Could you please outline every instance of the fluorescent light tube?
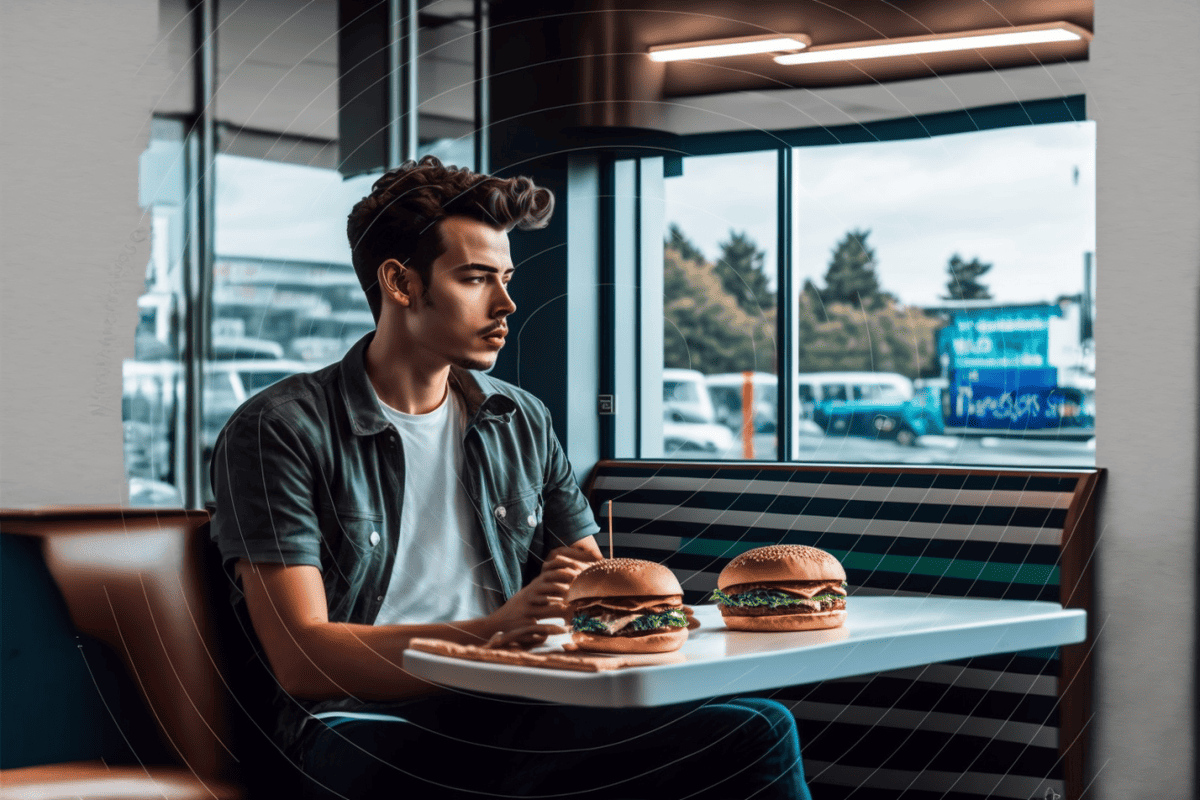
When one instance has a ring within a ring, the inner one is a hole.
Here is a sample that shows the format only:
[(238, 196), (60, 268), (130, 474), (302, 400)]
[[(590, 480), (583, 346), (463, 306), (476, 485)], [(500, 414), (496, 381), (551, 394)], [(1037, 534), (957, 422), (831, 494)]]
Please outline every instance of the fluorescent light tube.
[(655, 46), (649, 48), (648, 53), (651, 60), (662, 62), (669, 61), (716, 58), (750, 54), (767, 53), (803, 49), (812, 42), (806, 34), (770, 34), (766, 35)]
[(774, 58), (777, 63), (789, 65), (878, 58), (1054, 42), (1078, 41), (1082, 39), (1091, 40), (1092, 33), (1069, 23), (1060, 22), (1046, 24), (927, 36), (899, 38), (883, 42), (873, 41), (819, 46), (803, 53), (781, 55)]

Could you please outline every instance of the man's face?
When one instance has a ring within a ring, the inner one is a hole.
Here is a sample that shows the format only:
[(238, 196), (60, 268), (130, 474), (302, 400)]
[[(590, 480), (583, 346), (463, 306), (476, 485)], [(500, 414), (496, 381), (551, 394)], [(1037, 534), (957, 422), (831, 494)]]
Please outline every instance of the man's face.
[[(449, 363), (463, 368), (481, 370), (493, 366), (507, 334), (506, 317), (516, 309), (506, 289), (514, 270), (511, 259), (508, 236), (505, 230), (468, 217), (452, 216), (440, 222), (440, 234), (445, 251), (432, 263), (429, 284), (409, 306), (405, 316), (415, 350), (413, 356), (436, 366)], [(420, 286), (420, 279), (413, 275), (415, 285)]]

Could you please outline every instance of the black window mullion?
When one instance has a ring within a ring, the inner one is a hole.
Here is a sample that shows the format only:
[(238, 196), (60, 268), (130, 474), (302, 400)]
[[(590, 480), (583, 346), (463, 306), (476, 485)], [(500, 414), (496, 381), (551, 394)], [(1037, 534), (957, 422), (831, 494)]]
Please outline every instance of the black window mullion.
[(795, 342), (793, 336), (793, 316), (795, 312), (792, 287), (792, 197), (792, 148), (782, 147), (778, 149), (776, 295), (777, 299), (776, 336), (777, 413), (776, 420), (777, 460), (785, 462), (793, 460), (793, 411), (792, 407)]
[(202, 472), (203, 466), (202, 439), (204, 363), (210, 356), (212, 274), (214, 266), (216, 129), (214, 111), (216, 64), (216, 0), (200, 0), (192, 8), (200, 62), (195, 73), (196, 114), (186, 145), (188, 174), (188, 244), (183, 277), (183, 296), (185, 337), (182, 355), (183, 369), (183, 431), (184, 459), (181, 492), (185, 508), (199, 508), (204, 504)]

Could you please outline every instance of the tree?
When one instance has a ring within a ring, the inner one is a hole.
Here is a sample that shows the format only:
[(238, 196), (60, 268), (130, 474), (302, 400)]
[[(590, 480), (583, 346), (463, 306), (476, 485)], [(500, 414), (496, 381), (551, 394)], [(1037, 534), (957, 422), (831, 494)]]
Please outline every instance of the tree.
[(699, 256), (699, 250), (673, 225), (664, 252), (664, 367), (696, 369), (708, 374), (752, 370), (774, 372), (776, 308), (773, 299), (762, 309), (747, 310), (726, 288), (726, 275)]
[(840, 302), (871, 309), (883, 307), (884, 299), (875, 269), (876, 264), (874, 251), (866, 243), (871, 230), (855, 230), (850, 231), (834, 248), (825, 278), (826, 287), (821, 296), (825, 303)]
[(699, 262), (704, 262), (704, 256), (697, 246), (685, 235), (676, 223), (670, 223), (668, 232), (668, 236), (664, 243), (665, 247), (674, 250), (682, 259)]
[(897, 372), (912, 378), (937, 376), (940, 372), (936, 346), (937, 332), (947, 323), (915, 307), (902, 305), (888, 295), (880, 295), (880, 307), (873, 310), (843, 302), (823, 303), (816, 291), (807, 291), (800, 292), (796, 313), (797, 337), (794, 353), (796, 369), (801, 373), (831, 371), (870, 371)]
[(725, 291), (733, 297), (744, 310), (753, 315), (760, 314), (775, 306), (775, 293), (768, 288), (768, 278), (763, 269), (765, 254), (746, 233), (730, 230), (730, 240), (720, 243), (721, 253), (713, 267)]
[(943, 299), (956, 300), (969, 300), (992, 299), (988, 288), (977, 280), (992, 268), (992, 264), (979, 262), (978, 258), (973, 258), (970, 262), (966, 262), (956, 253), (950, 259), (947, 266), (947, 270), (949, 277), (947, 284), (948, 294)]

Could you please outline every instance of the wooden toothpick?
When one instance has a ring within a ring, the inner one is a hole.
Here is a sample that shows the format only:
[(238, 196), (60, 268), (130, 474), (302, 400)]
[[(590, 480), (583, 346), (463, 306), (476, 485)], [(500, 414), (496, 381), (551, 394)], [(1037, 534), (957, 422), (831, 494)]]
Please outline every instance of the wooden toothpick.
[(613, 508), (613, 502), (611, 499), (608, 503), (608, 530), (609, 558), (613, 559), (613, 524), (612, 520)]

